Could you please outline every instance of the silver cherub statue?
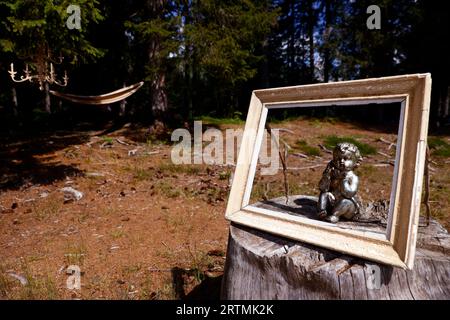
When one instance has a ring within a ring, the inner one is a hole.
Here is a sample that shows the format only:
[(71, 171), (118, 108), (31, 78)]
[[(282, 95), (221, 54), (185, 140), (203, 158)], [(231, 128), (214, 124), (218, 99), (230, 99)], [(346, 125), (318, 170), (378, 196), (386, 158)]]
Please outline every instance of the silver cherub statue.
[(362, 207), (360, 198), (357, 194), (359, 182), (358, 176), (352, 171), (359, 166), (362, 160), (361, 155), (356, 145), (345, 142), (337, 145), (333, 151), (333, 160), (329, 162), (322, 175), (319, 185), (320, 193), (318, 203), (318, 215), (319, 219), (323, 219), (333, 223), (338, 222), (341, 216), (347, 219), (352, 219), (356, 214), (361, 212)]

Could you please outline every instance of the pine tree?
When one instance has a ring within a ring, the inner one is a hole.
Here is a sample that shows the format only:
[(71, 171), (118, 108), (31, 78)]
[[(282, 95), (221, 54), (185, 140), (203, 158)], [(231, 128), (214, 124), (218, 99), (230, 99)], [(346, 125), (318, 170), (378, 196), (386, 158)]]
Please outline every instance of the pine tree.
[[(75, 1), (63, 0), (59, 1), (53, 0), (31, 1), (23, 0), (0, 1), (0, 7), (5, 17), (1, 22), (1, 28), (0, 51), (9, 55), (12, 60), (28, 64), (33, 71), (44, 72), (38, 68), (43, 68), (60, 55), (65, 58), (65, 63), (75, 64), (77, 60), (84, 61), (102, 56), (103, 52), (91, 44), (87, 39), (87, 31), (90, 24), (97, 23), (103, 19), (99, 9), (99, 1), (81, 0)], [(81, 15), (81, 29), (70, 30), (66, 24), (69, 14), (66, 10), (70, 5), (79, 5)], [(45, 108), (47, 112), (51, 112), (50, 106), (49, 87), (45, 82)]]
[(150, 108), (155, 119), (160, 120), (165, 120), (166, 115), (169, 106), (166, 87), (167, 83), (167, 76), (171, 60), (176, 54), (178, 50), (178, 44), (176, 40), (179, 19), (176, 15), (176, 5), (174, 1), (152, 0), (147, 0), (143, 6), (138, 1), (134, 4), (137, 10), (131, 19), (125, 23), (134, 38), (134, 50), (143, 50), (144, 56), (142, 62), (145, 67), (145, 78), (150, 84), (148, 90), (150, 97)]
[(232, 1), (204, 0), (202, 1), (192, 1), (192, 7), (190, 11), (191, 17), (186, 19), (185, 32), (186, 44), (189, 51), (187, 64), (197, 86), (204, 87), (203, 91), (196, 91), (210, 104), (206, 112), (212, 112), (211, 107), (215, 106), (215, 110), (218, 115), (232, 115), (238, 108), (239, 87), (256, 76), (259, 65), (264, 57), (262, 55), (262, 49), (269, 33), (276, 20), (277, 12), (272, 10), (269, 1)]

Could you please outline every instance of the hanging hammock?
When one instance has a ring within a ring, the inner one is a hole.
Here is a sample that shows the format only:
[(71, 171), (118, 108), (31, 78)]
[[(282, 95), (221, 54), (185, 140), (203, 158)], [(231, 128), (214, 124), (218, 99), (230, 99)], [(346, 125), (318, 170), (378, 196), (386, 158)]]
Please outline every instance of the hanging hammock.
[(133, 85), (114, 91), (109, 93), (96, 96), (84, 96), (69, 94), (62, 93), (57, 91), (49, 90), (50, 93), (55, 96), (75, 103), (91, 105), (102, 105), (114, 103), (122, 100), (130, 96), (136, 92), (145, 82), (140, 82)]

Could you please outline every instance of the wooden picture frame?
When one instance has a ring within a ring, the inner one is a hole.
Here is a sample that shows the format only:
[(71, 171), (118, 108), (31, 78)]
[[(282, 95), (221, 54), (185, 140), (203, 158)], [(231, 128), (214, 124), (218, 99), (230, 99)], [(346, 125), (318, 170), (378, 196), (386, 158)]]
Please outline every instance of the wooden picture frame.
[[(226, 219), (241, 224), (282, 236), (378, 262), (407, 269), (413, 269), (418, 226), (423, 174), (424, 170), (431, 87), (431, 75), (427, 73), (320, 84), (305, 85), (252, 91), (251, 99), (243, 136), (226, 211)], [(354, 105), (401, 102), (401, 109), (394, 174), (392, 184), (387, 232), (383, 235), (365, 231), (343, 229), (326, 222), (286, 214), (253, 206), (249, 202), (267, 116), (269, 109), (307, 106)]]

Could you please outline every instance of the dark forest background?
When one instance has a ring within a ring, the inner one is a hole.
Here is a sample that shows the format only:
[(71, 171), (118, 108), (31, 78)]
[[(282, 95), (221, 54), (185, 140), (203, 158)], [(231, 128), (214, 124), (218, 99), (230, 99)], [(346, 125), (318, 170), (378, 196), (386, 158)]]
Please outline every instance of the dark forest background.
[[(244, 0), (240, 1), (198, 0), (171, 1), (155, 0), (91, 1), (59, 0), (0, 0), (0, 124), (3, 129), (24, 128), (43, 123), (66, 126), (88, 121), (129, 121), (150, 124), (157, 120), (165, 124), (176, 125), (200, 116), (245, 118), (251, 91), (262, 88), (356, 79), (413, 73), (431, 72), (433, 78), (431, 124), (432, 129), (442, 128), (449, 124), (450, 52), (448, 44), (450, 39), (450, 12), (441, 1), (407, 0), (355, 1), (315, 0)], [(67, 87), (47, 86), (41, 92), (36, 84), (12, 82), (7, 71), (13, 61), (17, 72), (21, 73), (25, 63), (29, 63), (32, 68), (49, 57), (49, 52), (55, 57), (64, 56), (63, 64), (55, 66), (60, 77), (66, 69), (70, 79)], [(80, 95), (99, 95), (143, 80), (146, 85), (124, 103), (117, 103), (107, 107), (84, 106), (63, 102), (48, 94), (49, 89)], [(65, 26), (69, 15), (65, 9), (71, 4), (78, 4), (81, 9), (81, 29), (70, 30)], [(368, 17), (367, 8), (375, 3), (381, 10), (381, 29), (369, 30), (366, 24)], [(383, 122), (382, 115), (371, 120)], [(335, 110), (333, 116), (339, 116), (339, 110)]]

